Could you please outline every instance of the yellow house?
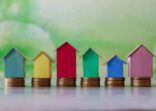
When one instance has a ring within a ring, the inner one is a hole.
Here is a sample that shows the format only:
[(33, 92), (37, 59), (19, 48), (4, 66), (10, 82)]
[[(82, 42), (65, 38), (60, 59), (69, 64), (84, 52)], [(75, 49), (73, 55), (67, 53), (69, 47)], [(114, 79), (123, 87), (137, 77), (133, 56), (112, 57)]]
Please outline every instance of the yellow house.
[(53, 61), (49, 56), (48, 54), (47, 54), (43, 51), (42, 51), (33, 59), (34, 61), (34, 78), (51, 78), (52, 70), (51, 69), (51, 65)]

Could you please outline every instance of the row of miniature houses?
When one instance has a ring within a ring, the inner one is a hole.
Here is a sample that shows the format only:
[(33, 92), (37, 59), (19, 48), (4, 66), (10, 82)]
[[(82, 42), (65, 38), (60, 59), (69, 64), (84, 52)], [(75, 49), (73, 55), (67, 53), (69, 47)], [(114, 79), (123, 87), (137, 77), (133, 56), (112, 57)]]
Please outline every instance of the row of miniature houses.
[[(152, 77), (153, 71), (153, 54), (146, 48), (142, 45), (140, 45), (140, 46), (133, 50), (128, 56), (128, 62), (127, 60), (128, 66), (128, 73), (131, 78), (136, 77)], [(66, 42), (58, 48), (57, 49), (56, 61), (57, 65), (57, 78), (76, 78), (76, 49), (72, 45), (67, 42)], [(4, 58), (5, 70), (5, 78), (24, 78), (25, 76), (25, 63), (26, 57), (24, 57), (22, 53), (16, 49), (12, 49)], [(99, 55), (94, 51), (90, 48), (89, 48), (82, 57), (83, 57), (83, 76), (86, 78), (98, 78), (99, 76)], [(34, 78), (51, 78), (51, 65), (53, 61), (46, 53), (42, 51), (34, 58)], [(107, 77), (111, 77), (118, 78), (123, 77), (123, 67), (126, 62), (121, 59), (116, 55), (115, 55), (108, 61), (107, 62)]]

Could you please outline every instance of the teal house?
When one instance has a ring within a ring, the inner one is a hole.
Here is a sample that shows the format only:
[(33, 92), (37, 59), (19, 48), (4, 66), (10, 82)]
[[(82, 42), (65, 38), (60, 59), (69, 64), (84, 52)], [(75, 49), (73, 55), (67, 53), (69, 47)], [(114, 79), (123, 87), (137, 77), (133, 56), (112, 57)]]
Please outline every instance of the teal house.
[(98, 78), (99, 76), (99, 56), (95, 51), (90, 48), (84, 53), (83, 58), (83, 71), (84, 75), (83, 73), (84, 78)]
[(4, 70), (5, 74), (4, 73), (5, 78), (21, 78), (25, 77), (25, 63), (26, 59), (21, 52), (14, 48), (10, 50), (4, 58), (4, 68), (5, 66)]

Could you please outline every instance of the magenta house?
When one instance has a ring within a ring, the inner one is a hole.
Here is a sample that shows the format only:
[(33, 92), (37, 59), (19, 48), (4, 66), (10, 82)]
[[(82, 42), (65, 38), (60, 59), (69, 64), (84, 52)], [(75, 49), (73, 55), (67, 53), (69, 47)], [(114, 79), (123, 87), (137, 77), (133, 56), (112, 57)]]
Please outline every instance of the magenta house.
[(141, 45), (139, 46), (131, 52), (128, 56), (128, 69), (129, 77), (133, 78), (136, 77), (152, 77), (153, 73), (153, 59), (154, 55), (143, 45)]

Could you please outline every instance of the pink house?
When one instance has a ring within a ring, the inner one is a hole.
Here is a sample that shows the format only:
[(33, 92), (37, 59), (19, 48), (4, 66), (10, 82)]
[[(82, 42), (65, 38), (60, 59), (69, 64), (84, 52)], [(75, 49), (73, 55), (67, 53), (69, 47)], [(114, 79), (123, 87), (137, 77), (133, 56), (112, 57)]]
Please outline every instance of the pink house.
[(153, 73), (153, 59), (154, 55), (143, 45), (141, 45), (139, 46), (131, 52), (128, 56), (128, 69), (129, 77), (133, 78), (136, 77), (152, 77)]

